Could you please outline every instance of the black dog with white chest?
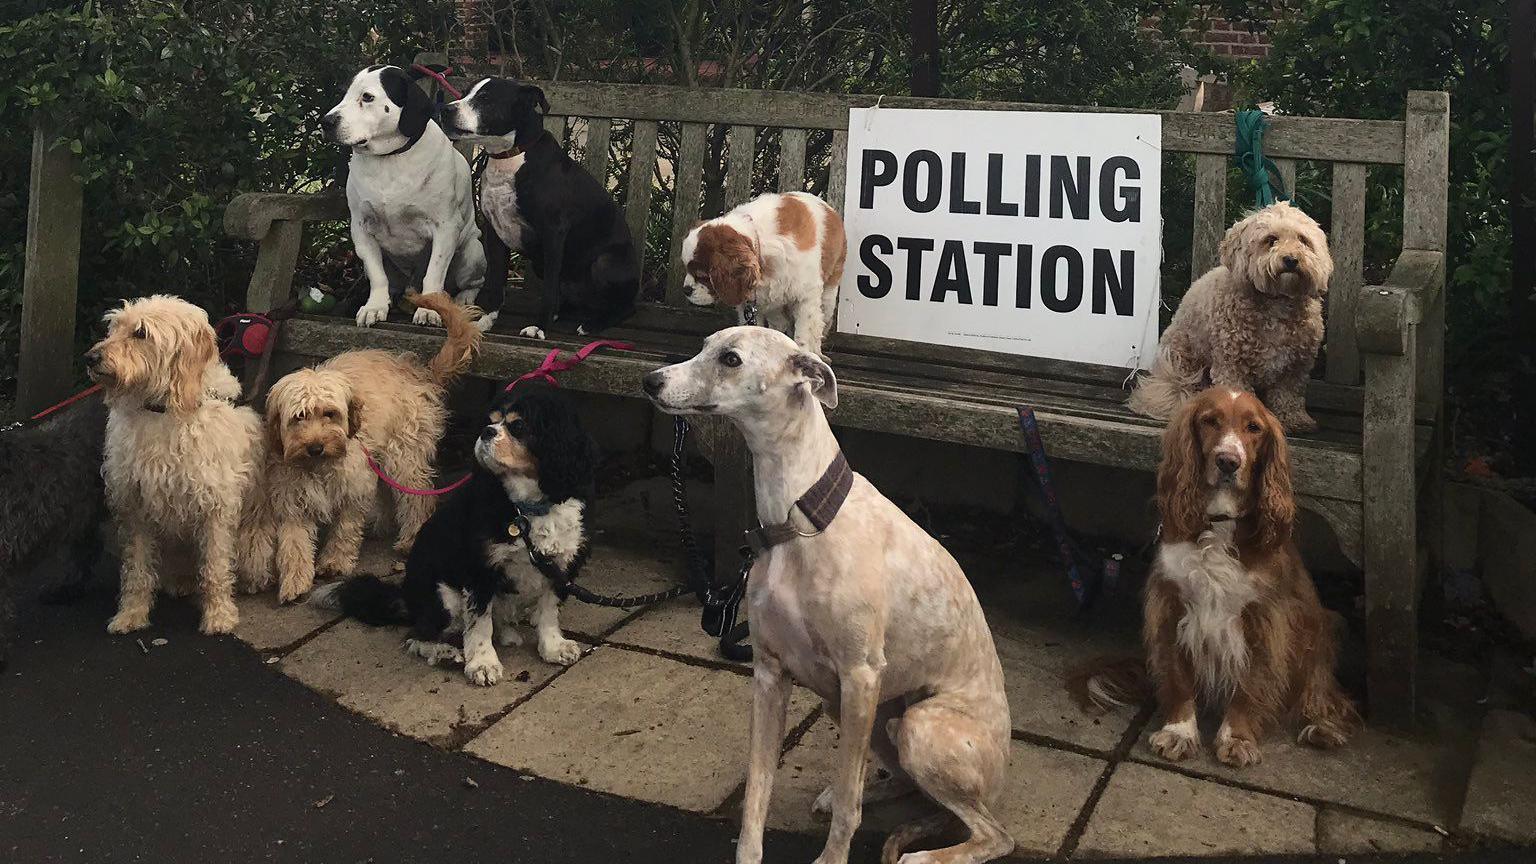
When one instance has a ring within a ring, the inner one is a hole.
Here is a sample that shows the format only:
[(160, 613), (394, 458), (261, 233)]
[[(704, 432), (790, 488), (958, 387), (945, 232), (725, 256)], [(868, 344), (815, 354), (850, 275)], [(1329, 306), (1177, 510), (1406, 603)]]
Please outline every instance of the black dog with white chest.
[[(586, 511), (593, 487), (595, 445), (582, 428), (573, 407), (559, 395), (542, 387), (526, 386), (495, 400), (474, 449), (475, 465), (467, 485), (449, 494), (422, 528), (408, 557), (403, 584), (396, 585), (372, 576), (357, 577), (317, 589), (309, 602), (339, 610), (370, 625), (411, 624), (406, 649), (431, 663), (462, 663), (468, 680), (485, 687), (501, 680), (503, 669), (492, 641), (509, 646), (522, 642), (512, 625), (526, 612), (536, 631), (538, 655), (547, 662), (568, 666), (581, 657), (581, 646), (563, 636), (558, 623), (559, 601), (550, 580), (572, 578), (587, 555)], [(462, 648), (444, 640), (461, 634)]]
[(522, 329), (519, 335), (542, 339), (558, 315), (577, 321), (579, 334), (592, 334), (626, 319), (633, 310), (639, 288), (640, 260), (622, 212), (601, 183), (566, 154), (559, 140), (542, 127), (549, 106), (541, 88), (507, 79), (489, 77), (476, 83), (462, 98), (445, 106), (440, 117), (443, 129), (452, 139), (480, 144), (490, 153), (481, 181), (481, 210), (493, 230), (486, 232), (486, 290), (493, 293), (506, 284), (508, 248), (524, 254), (543, 284), (538, 322)]

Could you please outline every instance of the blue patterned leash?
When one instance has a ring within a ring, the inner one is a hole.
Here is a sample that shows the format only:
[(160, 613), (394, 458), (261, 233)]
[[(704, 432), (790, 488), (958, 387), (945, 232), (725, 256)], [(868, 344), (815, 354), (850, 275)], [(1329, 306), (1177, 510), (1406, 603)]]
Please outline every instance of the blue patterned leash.
[(1118, 582), (1121, 562), (1118, 555), (1103, 560), (1101, 568), (1083, 564), (1091, 559), (1072, 539), (1067, 528), (1054, 487), (1050, 465), (1040, 435), (1036, 418), (1032, 407), (1016, 407), (1020, 427), (1034, 472), (1041, 489), (1060, 558), (1066, 568), (1070, 586), (1081, 610), (1092, 604), (1104, 586), (1112, 587)]

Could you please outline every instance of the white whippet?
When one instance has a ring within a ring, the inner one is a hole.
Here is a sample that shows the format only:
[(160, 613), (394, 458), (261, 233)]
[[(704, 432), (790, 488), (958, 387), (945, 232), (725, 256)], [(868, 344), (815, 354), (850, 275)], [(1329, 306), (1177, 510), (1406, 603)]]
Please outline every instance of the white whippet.
[[(776, 330), (736, 326), (711, 335), (696, 358), (645, 375), (644, 390), (668, 414), (722, 414), (740, 428), (752, 454), (757, 518), (783, 541), (764, 550), (753, 568), (747, 596), (754, 648), (754, 697), (747, 782), (737, 864), (760, 863), (765, 819), (784, 732), (792, 678), (817, 693), (842, 732), (834, 780), (814, 806), (832, 814), (831, 829), (817, 864), (844, 864), (864, 803), (896, 797), (915, 787), (944, 809), (896, 829), (885, 843), (883, 861), (907, 864), (972, 864), (1007, 855), (1015, 844), (990, 809), (1001, 786), (1009, 753), (1010, 721), (1000, 662), (979, 602), (960, 567), (946, 550), (860, 475), (854, 475), (841, 509), (819, 533), (800, 499), (840, 465), (840, 448), (821, 409), (837, 403), (836, 380), (828, 365)], [(968, 835), (958, 846), (903, 854), (912, 842), (962, 825)], [(866, 759), (871, 749), (889, 776), (865, 785)]]

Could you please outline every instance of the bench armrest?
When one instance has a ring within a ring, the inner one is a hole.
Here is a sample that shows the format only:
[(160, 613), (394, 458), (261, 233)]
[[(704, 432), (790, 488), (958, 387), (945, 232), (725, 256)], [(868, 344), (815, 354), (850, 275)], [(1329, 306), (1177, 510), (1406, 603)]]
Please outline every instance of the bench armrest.
[(265, 238), (274, 221), (344, 221), (349, 215), (345, 194), (338, 188), (316, 194), (248, 193), (237, 196), (226, 208), (224, 218), (226, 234), (232, 238), (259, 241)]
[(1441, 252), (1406, 248), (1395, 263), (1390, 274), (1382, 285), (1361, 287), (1356, 312), (1357, 342), (1361, 353), (1404, 355), (1415, 349), (1409, 338), (1409, 327), (1421, 323), (1425, 310), (1433, 308), (1440, 299), (1444, 281), (1444, 256)]

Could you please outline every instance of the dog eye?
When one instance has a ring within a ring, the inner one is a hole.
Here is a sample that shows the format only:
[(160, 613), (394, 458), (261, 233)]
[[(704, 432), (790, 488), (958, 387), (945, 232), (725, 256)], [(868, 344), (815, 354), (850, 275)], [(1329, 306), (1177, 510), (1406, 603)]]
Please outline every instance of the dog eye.
[(527, 435), (528, 431), (528, 427), (525, 421), (520, 418), (507, 424), (507, 430), (512, 436), (521, 438)]
[(323, 412), (324, 419), (331, 420), (335, 420), (339, 418), (339, 413), (334, 409), (328, 409)]
[(1200, 418), (1200, 423), (1208, 427), (1215, 428), (1220, 426), (1220, 420), (1214, 415), (1206, 415)]
[(1299, 238), (1299, 241), (1304, 248), (1311, 249), (1312, 247), (1309, 239), (1304, 236)]
[(1248, 432), (1256, 434), (1262, 431), (1262, 427), (1257, 421), (1249, 421), (1246, 428)]
[(1271, 234), (1266, 237), (1265, 241), (1267, 245), (1272, 246), (1276, 245), (1279, 239), (1277, 235)]
[(740, 366), (742, 362), (738, 354), (733, 351), (725, 351), (720, 356), (720, 362), (724, 365), (731, 368), (735, 368)]
[(147, 330), (144, 324), (140, 324), (133, 333), (133, 337), (139, 339), (143, 339), (147, 338)]
[(369, 103), (373, 102), (375, 97), (370, 93), (364, 92), (361, 97), (361, 101), (365, 103)]

